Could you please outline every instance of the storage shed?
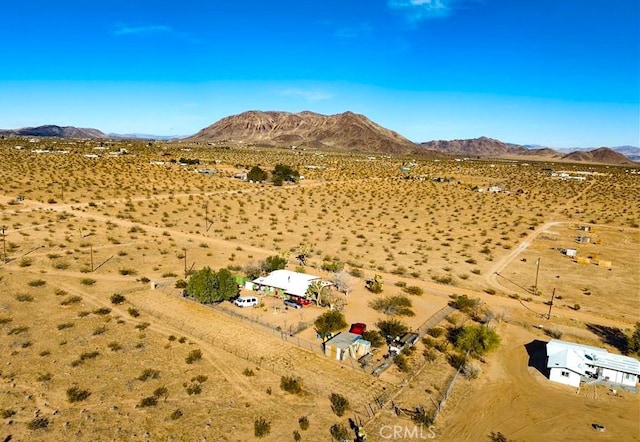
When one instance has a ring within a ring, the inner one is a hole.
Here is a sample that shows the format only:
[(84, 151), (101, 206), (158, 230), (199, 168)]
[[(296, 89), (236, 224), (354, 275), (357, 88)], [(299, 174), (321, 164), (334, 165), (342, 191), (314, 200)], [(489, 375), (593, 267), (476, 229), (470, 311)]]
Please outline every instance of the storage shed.
[(349, 357), (354, 359), (358, 359), (368, 353), (371, 347), (371, 343), (363, 339), (362, 336), (354, 333), (346, 332), (341, 332), (336, 335), (324, 343), (324, 349), (325, 355), (339, 360), (343, 360)]

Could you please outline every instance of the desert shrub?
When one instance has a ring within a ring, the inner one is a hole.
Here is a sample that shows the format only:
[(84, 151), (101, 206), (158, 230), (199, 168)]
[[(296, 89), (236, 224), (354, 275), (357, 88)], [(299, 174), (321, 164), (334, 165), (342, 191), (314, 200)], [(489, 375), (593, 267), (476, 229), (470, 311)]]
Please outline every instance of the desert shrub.
[(457, 295), (453, 294), (455, 295), (450, 295), (451, 300), (449, 303), (450, 306), (459, 310), (465, 313), (470, 314), (474, 312), (478, 308), (480, 304), (480, 298), (470, 298), (466, 295)]
[(265, 437), (270, 434), (271, 428), (271, 422), (262, 417), (260, 417), (254, 421), (254, 435), (259, 438)]
[(37, 279), (33, 280), (30, 280), (28, 283), (29, 286), (34, 287), (40, 287), (45, 285), (46, 283), (46, 281), (42, 279)]
[(117, 342), (111, 342), (108, 344), (108, 348), (112, 351), (118, 351), (122, 350), (123, 347)]
[(54, 263), (53, 268), (60, 270), (65, 270), (69, 268), (69, 264), (65, 262), (62, 261)]
[(0, 317), (0, 325), (2, 325), (10, 323), (13, 319), (10, 317)]
[(398, 368), (401, 372), (405, 373), (410, 371), (410, 367), (408, 359), (401, 353), (402, 354), (398, 354), (394, 360), (394, 363)]
[(436, 282), (437, 282), (441, 284), (451, 285), (453, 281), (453, 279), (451, 275), (443, 275), (445, 276), (438, 275), (434, 275), (430, 278)]
[(107, 329), (105, 325), (95, 328), (92, 334), (93, 336), (97, 336), (102, 334), (106, 332)]
[(97, 282), (95, 279), (89, 278), (82, 278), (80, 281), (81, 284), (89, 286), (93, 285)]
[(350, 435), (348, 430), (343, 424), (337, 423), (330, 426), (330, 433), (333, 439), (338, 442), (342, 442), (346, 440), (350, 440)]
[(305, 430), (306, 431), (309, 427), (309, 421), (307, 417), (308, 416), (301, 416), (298, 420), (299, 425), (301, 430)]
[(158, 398), (155, 396), (147, 396), (149, 397), (142, 398), (137, 406), (141, 407), (145, 407), (156, 406), (157, 404)]
[(107, 315), (111, 313), (111, 309), (107, 307), (102, 307), (93, 311), (94, 314), (99, 315)]
[(403, 291), (411, 295), (418, 296), (423, 295), (424, 291), (421, 287), (415, 286), (407, 286), (403, 288)]
[(20, 302), (32, 302), (34, 301), (34, 297), (32, 295), (28, 294), (19, 294), (15, 296), (15, 299)]
[(424, 349), (423, 352), (423, 356), (426, 362), (432, 362), (436, 360), (437, 356), (436, 352), (434, 350), (430, 349)]
[(281, 389), (289, 393), (294, 394), (300, 394), (302, 391), (302, 382), (299, 378), (291, 376), (282, 376), (280, 385)]
[(187, 364), (192, 364), (202, 359), (202, 354), (201, 350), (197, 349), (190, 351), (185, 360)]
[(29, 257), (22, 257), (18, 263), (19, 267), (28, 267), (32, 265), (33, 264), (33, 260)]
[(115, 293), (117, 294), (113, 294), (110, 298), (111, 303), (115, 305), (117, 305), (121, 304), (126, 301), (126, 297), (123, 295), (119, 294)]
[(150, 379), (158, 379), (160, 376), (160, 371), (155, 369), (148, 368), (143, 370), (143, 371), (136, 379), (140, 381), (146, 381)]
[(52, 378), (52, 374), (50, 373), (43, 373), (37, 377), (37, 381), (41, 382), (45, 382), (51, 380)]
[(427, 333), (428, 334), (433, 337), (436, 338), (438, 338), (444, 334), (445, 330), (439, 327), (435, 327), (428, 330)]
[(2, 419), (7, 419), (15, 415), (16, 413), (16, 411), (12, 409), (4, 409), (0, 410), (0, 417), (4, 418)]
[(248, 377), (255, 376), (255, 374), (252, 369), (246, 368), (245, 368), (242, 373), (246, 376)]
[(376, 299), (370, 302), (369, 306), (375, 310), (390, 315), (415, 316), (415, 314), (411, 308), (412, 306), (412, 302), (408, 297), (400, 295), (394, 295)]
[(151, 325), (149, 322), (142, 322), (137, 324), (136, 324), (135, 328), (141, 331), (143, 331)]
[(581, 306), (580, 305), (576, 303), (572, 308), (572, 309), (576, 311), (580, 310)]
[(453, 367), (457, 369), (467, 363), (467, 358), (465, 354), (455, 352), (450, 354), (447, 357), (449, 364)]
[(176, 420), (182, 417), (183, 416), (183, 412), (179, 409), (176, 409), (171, 413), (170, 418), (172, 420)]
[(351, 268), (350, 272), (349, 272), (351, 276), (358, 278), (360, 278), (364, 276), (364, 274), (362, 270), (358, 268)]
[(27, 331), (30, 328), (27, 326), (19, 326), (11, 329), (7, 332), (7, 335), (16, 335)]
[(201, 384), (196, 382), (196, 383), (187, 384), (185, 387), (186, 391), (189, 395), (197, 395), (201, 393), (202, 391), (202, 386)]
[(63, 296), (68, 294), (69, 293), (64, 290), (60, 289), (55, 289), (54, 292), (55, 296)]
[(191, 382), (195, 382), (202, 383), (206, 382), (208, 380), (208, 376), (200, 374), (201, 375), (197, 375), (191, 378)]
[(435, 411), (427, 411), (423, 406), (418, 406), (415, 410), (411, 417), (413, 421), (422, 426), (430, 427), (434, 423), (435, 419)]
[(57, 328), (58, 330), (62, 330), (66, 329), (71, 328), (75, 325), (74, 324), (73, 322), (67, 322), (59, 324), (58, 323)]
[(298, 442), (302, 440), (302, 437), (299, 431), (298, 430), (294, 430), (293, 433), (293, 437), (295, 442)]
[(332, 393), (329, 398), (331, 403), (331, 408), (334, 413), (339, 417), (343, 416), (345, 412), (349, 409), (349, 402), (347, 398), (337, 393)]
[(545, 329), (545, 334), (555, 339), (561, 339), (563, 333), (561, 330), (557, 329), (549, 330), (551, 329)]
[(512, 442), (512, 440), (508, 439), (503, 433), (499, 432), (493, 432), (493, 431), (488, 435), (490, 442)]
[(129, 307), (128, 310), (127, 309), (129, 315), (135, 318), (136, 318), (140, 316), (140, 314), (138, 310), (132, 307)]
[(49, 424), (49, 420), (47, 417), (41, 416), (35, 418), (29, 422), (27, 426), (29, 430), (34, 430), (47, 428)]
[(175, 284), (175, 288), (182, 289), (186, 288), (187, 286), (187, 282), (183, 279), (178, 279)]
[(92, 394), (89, 390), (83, 390), (76, 386), (66, 389), (67, 398), (69, 402), (73, 403), (85, 400)]
[(135, 275), (137, 272), (133, 269), (125, 268), (119, 269), (119, 274), (123, 276)]
[(432, 337), (426, 336), (424, 336), (421, 341), (425, 347), (429, 349), (434, 347), (436, 343), (436, 339), (435, 341)]
[(164, 272), (161, 276), (164, 278), (170, 278), (177, 277), (177, 274), (173, 272)]
[(83, 298), (77, 295), (73, 295), (63, 299), (59, 304), (65, 306), (81, 302)]

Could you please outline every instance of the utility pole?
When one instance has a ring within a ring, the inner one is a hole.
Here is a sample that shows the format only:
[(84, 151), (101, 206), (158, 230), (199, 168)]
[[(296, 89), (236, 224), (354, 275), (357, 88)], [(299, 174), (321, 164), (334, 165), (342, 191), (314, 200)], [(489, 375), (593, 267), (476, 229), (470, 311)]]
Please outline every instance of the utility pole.
[(538, 278), (540, 263), (540, 258), (538, 258), (536, 262), (536, 273), (534, 287), (534, 295), (537, 295), (538, 293), (537, 287), (538, 285)]
[(547, 316), (547, 320), (550, 320), (551, 316), (551, 312), (553, 304), (553, 303), (555, 296), (555, 289), (554, 287), (552, 294), (551, 300), (549, 304), (549, 311)]
[(3, 261), (6, 265), (7, 260), (6, 249), (6, 247), (5, 232), (6, 226), (3, 225), (0, 229), (1, 229), (3, 245)]
[(203, 206), (203, 207), (205, 210), (205, 232), (208, 231), (208, 202), (205, 202)]
[(184, 250), (184, 275), (185, 281), (187, 278), (187, 252), (185, 248)]
[(93, 247), (92, 244), (90, 247), (90, 267), (92, 274), (94, 270)]

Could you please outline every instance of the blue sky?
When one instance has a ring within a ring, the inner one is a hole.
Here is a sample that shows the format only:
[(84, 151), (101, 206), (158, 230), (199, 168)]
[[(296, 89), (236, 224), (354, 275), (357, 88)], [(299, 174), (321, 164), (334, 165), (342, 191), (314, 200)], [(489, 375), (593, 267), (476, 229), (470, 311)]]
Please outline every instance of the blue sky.
[(3, 0), (0, 33), (0, 129), (52, 124), (97, 128), (105, 132), (190, 135), (225, 116), (249, 110), (313, 111), (327, 115), (352, 110), (415, 141), (487, 136), (514, 143), (533, 143), (555, 147), (640, 145), (640, 8), (638, 0), (224, 0), (107, 0)]

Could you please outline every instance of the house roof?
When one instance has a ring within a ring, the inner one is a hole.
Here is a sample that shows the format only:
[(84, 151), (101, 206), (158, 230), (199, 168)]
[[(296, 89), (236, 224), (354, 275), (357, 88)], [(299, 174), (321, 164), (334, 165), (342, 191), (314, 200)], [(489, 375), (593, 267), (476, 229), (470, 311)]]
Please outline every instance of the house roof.
[(320, 279), (318, 276), (286, 270), (275, 270), (268, 275), (251, 281), (256, 284), (282, 289), (287, 294), (299, 297), (304, 297), (311, 282)]
[(362, 336), (354, 333), (346, 332), (341, 332), (336, 335), (326, 342), (325, 345), (330, 345), (342, 349), (347, 349), (355, 342), (362, 340)]
[(547, 364), (547, 368), (565, 368), (581, 375), (585, 375), (585, 366), (582, 355), (578, 354), (575, 350), (568, 348), (549, 356)]
[[(553, 339), (547, 343), (548, 368), (561, 367), (567, 368), (580, 373), (584, 373), (584, 366), (589, 365), (595, 367), (600, 367), (631, 374), (640, 375), (640, 361), (626, 356), (609, 353), (605, 349)], [(575, 358), (578, 357), (580, 361)]]

